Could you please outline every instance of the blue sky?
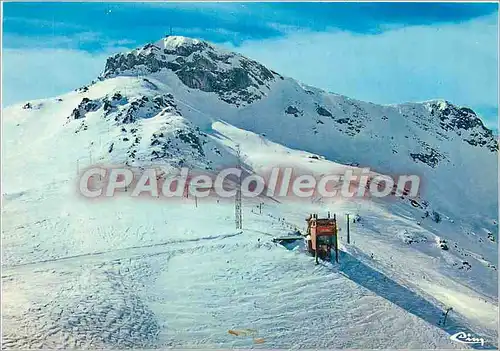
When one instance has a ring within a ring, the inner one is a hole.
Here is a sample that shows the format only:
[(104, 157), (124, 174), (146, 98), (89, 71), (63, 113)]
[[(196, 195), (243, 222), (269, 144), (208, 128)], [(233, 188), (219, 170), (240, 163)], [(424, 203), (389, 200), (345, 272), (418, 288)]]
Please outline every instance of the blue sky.
[(71, 90), (94, 79), (103, 68), (106, 57), (115, 52), (130, 49), (158, 39), (173, 30), (173, 34), (201, 38), (240, 52), (265, 64), (281, 73), (327, 90), (378, 103), (393, 103), (441, 98), (471, 107), (481, 114), (490, 126), (496, 126), (498, 109), (498, 5), (493, 3), (196, 3), (3, 3), (3, 24), (3, 104), (7, 105), (29, 99), (48, 97)]

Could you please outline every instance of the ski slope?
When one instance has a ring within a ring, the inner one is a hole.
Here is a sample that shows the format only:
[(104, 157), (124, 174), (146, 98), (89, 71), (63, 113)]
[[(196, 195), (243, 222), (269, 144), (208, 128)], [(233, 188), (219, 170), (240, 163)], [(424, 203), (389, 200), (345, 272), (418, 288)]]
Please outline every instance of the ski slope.
[[(234, 231), (234, 205), (229, 201), (200, 200), (197, 208), (191, 198), (174, 202), (158, 199), (138, 199), (127, 197), (100, 200), (90, 204), (71, 191), (71, 182), (53, 183), (51, 191), (29, 192), (4, 201), (4, 267), (3, 271), (4, 345), (14, 347), (170, 347), (207, 348), (255, 347), (272, 348), (380, 348), (390, 346), (396, 348), (460, 348), (464, 346), (449, 340), (450, 335), (459, 330), (472, 330), (492, 342), (496, 340), (497, 308), (492, 285), (491, 296), (472, 290), (448, 261), (459, 259), (440, 250), (433, 239), (435, 234), (416, 225), (409, 206), (396, 203), (342, 202), (311, 204), (265, 202), (262, 213), (258, 215), (257, 202), (244, 201), (244, 231)], [(314, 265), (314, 259), (299, 250), (290, 251), (280, 245), (271, 243), (271, 239), (304, 227), (304, 215), (312, 211), (337, 213), (339, 219), (342, 248), (340, 264)], [(218, 126), (235, 142), (243, 146), (242, 150), (248, 163), (254, 166), (272, 163), (287, 154), (290, 162), (311, 164), (305, 154), (272, 143), (252, 144), (259, 136), (233, 128)], [(398, 235), (409, 227), (428, 240), (416, 245), (405, 244)], [(346, 245), (344, 216), (346, 212), (359, 214), (361, 220), (351, 226), (352, 244)], [(239, 337), (229, 334), (228, 329), (248, 329), (258, 330), (257, 336), (265, 340), (264, 344), (255, 344), (252, 337)], [(438, 324), (447, 305), (454, 308), (445, 328)], [(25, 211), (34, 201), (42, 205), (38, 211)], [(148, 220), (137, 220), (138, 213)]]
[[(5, 346), (20, 347), (173, 347), (213, 348), (252, 347), (252, 338), (235, 337), (226, 332), (230, 329), (252, 328), (258, 331), (258, 336), (265, 339), (264, 348), (369, 348), (381, 348), (390, 345), (395, 348), (448, 348), (461, 347), (449, 340), (449, 332), (473, 326), (493, 339), (492, 329), (495, 323), (494, 304), (467, 295), (467, 302), (476, 301), (480, 308), (473, 311), (480, 319), (468, 319), (451, 315), (446, 330), (437, 325), (445, 303), (421, 290), (420, 274), (430, 280), (435, 279), (434, 267), (408, 267), (404, 248), (400, 247), (386, 263), (401, 267), (394, 272), (379, 270), (385, 258), (384, 253), (390, 246), (381, 239), (361, 239), (370, 232), (352, 228), (354, 244), (344, 248), (340, 265), (323, 264), (315, 267), (313, 258), (304, 253), (291, 251), (270, 242), (271, 237), (291, 230), (288, 223), (277, 221), (277, 216), (292, 217), (299, 226), (301, 213), (295, 206), (285, 206), (265, 205), (263, 214), (254, 214), (245, 205), (243, 232), (231, 231), (233, 207), (229, 204), (202, 204), (196, 209), (193, 202), (167, 209), (150, 206), (149, 217), (154, 219), (147, 231), (148, 238), (134, 228), (134, 222), (122, 233), (119, 228), (98, 240), (98, 233), (85, 228), (80, 228), (94, 238), (95, 248), (85, 250), (76, 242), (73, 249), (65, 252), (55, 247), (48, 236), (46, 247), (61, 254), (45, 261), (4, 267), (3, 278), (4, 340)], [(210, 224), (196, 230), (162, 224), (160, 219), (174, 218), (176, 222), (193, 220)], [(466, 294), (474, 293), (442, 276), (438, 285), (450, 296), (461, 297), (454, 289), (458, 287)], [(119, 213), (114, 205), (113, 210), (103, 211), (95, 218), (102, 224)], [(424, 257), (414, 257), (415, 265), (430, 261)], [(371, 250), (363, 252), (357, 243), (368, 245)], [(123, 222), (134, 216), (135, 210), (118, 221)], [(125, 232), (134, 232), (140, 235), (128, 236)], [(459, 312), (468, 312), (453, 305)], [(375, 259), (366, 258), (373, 252)], [(115, 228), (115, 220), (109, 225)]]

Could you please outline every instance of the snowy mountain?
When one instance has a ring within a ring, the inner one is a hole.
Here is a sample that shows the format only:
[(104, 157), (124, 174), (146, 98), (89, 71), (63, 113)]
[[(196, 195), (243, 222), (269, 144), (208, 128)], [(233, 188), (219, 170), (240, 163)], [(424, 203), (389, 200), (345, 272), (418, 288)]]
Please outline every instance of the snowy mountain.
[[(9, 107), (3, 111), (3, 277), (6, 318), (5, 346), (51, 345), (113, 347), (246, 347), (251, 341), (226, 334), (230, 328), (257, 328), (266, 340), (263, 347), (462, 348), (467, 344), (455, 343), (448, 338), (462, 329), (484, 337), (488, 345), (496, 345), (498, 315), (497, 297), (498, 141), (473, 110), (440, 100), (386, 106), (360, 101), (311, 87), (272, 71), (248, 58), (195, 39), (170, 36), (155, 43), (108, 58), (103, 73), (95, 81), (68, 94)], [(244, 203), (244, 231), (235, 232), (233, 203), (203, 201), (195, 208), (191, 198), (172, 204), (121, 198), (90, 203), (74, 194), (78, 171), (92, 164), (160, 165), (171, 169), (186, 166), (212, 171), (236, 163), (235, 146), (240, 146), (245, 168), (255, 172), (276, 165), (290, 165), (316, 173), (365, 167), (382, 174), (418, 174), (423, 184), (418, 199), (315, 199), (310, 204), (265, 200), (264, 213), (256, 213), (254, 201)], [(269, 238), (304, 226), (304, 216), (313, 211), (337, 213), (343, 226), (345, 212), (356, 213), (362, 218), (352, 229), (355, 240), (348, 245), (342, 232), (343, 255), (340, 265), (314, 266), (309, 256), (270, 243)], [(438, 324), (443, 310), (450, 305), (454, 308), (446, 327)], [(310, 316), (311, 299), (319, 302)], [(326, 334), (321, 325), (329, 326)]]

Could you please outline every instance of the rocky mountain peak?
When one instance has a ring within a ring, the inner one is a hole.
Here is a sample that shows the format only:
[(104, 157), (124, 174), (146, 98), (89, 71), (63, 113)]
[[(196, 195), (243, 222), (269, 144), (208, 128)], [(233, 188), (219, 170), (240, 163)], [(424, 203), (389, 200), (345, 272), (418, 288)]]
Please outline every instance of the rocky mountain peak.
[(453, 131), (462, 137), (464, 141), (474, 146), (483, 146), (494, 152), (498, 151), (498, 143), (492, 131), (485, 126), (479, 116), (470, 108), (457, 106), (445, 100), (436, 100), (426, 103), (426, 104), (431, 116), (435, 118), (439, 126), (446, 131)]
[(239, 106), (249, 104), (264, 97), (270, 88), (270, 84), (278, 77), (284, 79), (257, 62), (235, 53), (220, 49), (209, 43), (195, 39), (177, 36), (168, 36), (156, 42), (128, 52), (120, 53), (108, 58), (103, 72), (100, 79), (110, 78), (122, 75), (147, 75), (170, 71), (176, 74), (180, 81), (190, 88), (215, 93), (225, 102)]

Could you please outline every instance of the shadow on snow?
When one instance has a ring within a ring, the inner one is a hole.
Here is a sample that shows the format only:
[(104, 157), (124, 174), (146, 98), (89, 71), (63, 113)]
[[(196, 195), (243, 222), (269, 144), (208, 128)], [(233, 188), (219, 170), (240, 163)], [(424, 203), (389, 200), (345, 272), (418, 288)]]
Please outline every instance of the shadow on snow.
[[(340, 251), (340, 263), (338, 268), (341, 273), (354, 282), (396, 305), (408, 312), (422, 319), (432, 325), (436, 325), (447, 333), (451, 335), (461, 331), (471, 333), (474, 337), (478, 335), (462, 325), (457, 320), (453, 315), (453, 311), (450, 312), (446, 320), (446, 325), (442, 326), (442, 320), (444, 315), (444, 311), (421, 296), (364, 263), (347, 252)], [(476, 349), (497, 349), (492, 345), (488, 343), (485, 337), (485, 345), (475, 344), (466, 344)], [(359, 252), (355, 254), (366, 256), (367, 261), (371, 259), (367, 256)], [(463, 344), (464, 348), (467, 345)]]

